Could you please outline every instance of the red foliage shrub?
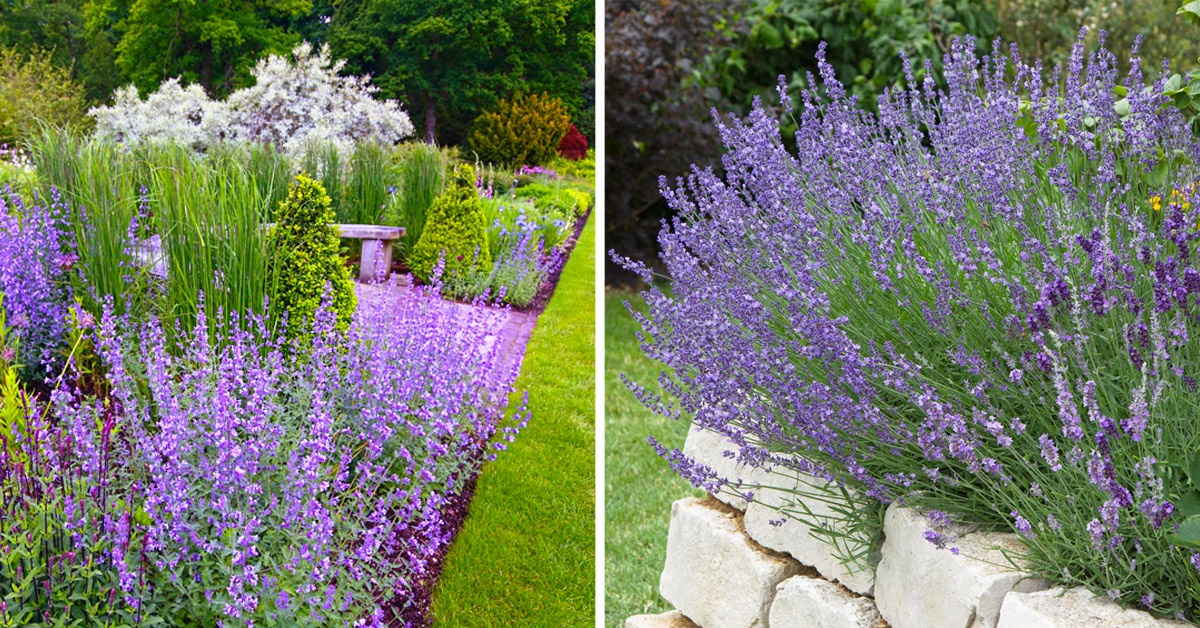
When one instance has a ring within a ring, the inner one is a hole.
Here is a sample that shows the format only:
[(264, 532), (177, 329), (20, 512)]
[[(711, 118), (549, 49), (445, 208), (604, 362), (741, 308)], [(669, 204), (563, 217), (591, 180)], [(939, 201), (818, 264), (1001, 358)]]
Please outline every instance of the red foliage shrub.
[(578, 160), (582, 159), (586, 156), (588, 145), (586, 138), (578, 129), (574, 124), (571, 124), (567, 132), (561, 140), (558, 149), (559, 154), (563, 157), (570, 160)]

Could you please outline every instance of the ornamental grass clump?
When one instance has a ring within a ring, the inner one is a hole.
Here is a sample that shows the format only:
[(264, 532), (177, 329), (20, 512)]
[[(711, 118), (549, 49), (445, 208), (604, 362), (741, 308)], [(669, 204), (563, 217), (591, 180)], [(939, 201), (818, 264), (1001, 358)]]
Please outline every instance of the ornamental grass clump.
[[(906, 60), (907, 86), (886, 92), (873, 115), (848, 96), (819, 49), (820, 74), (796, 111), (781, 86), (782, 107), (796, 117), (795, 151), (786, 149), (776, 120), (759, 107), (745, 119), (719, 120), (725, 175), (700, 169), (663, 193), (679, 216), (659, 235), (671, 290), (648, 289), (643, 350), (669, 369), (663, 383), (676, 402), (660, 401), (632, 382), (647, 404), (669, 417), (685, 416), (734, 440), (743, 462), (803, 471), (841, 484), (883, 503), (902, 503), (986, 529), (1015, 531), (1028, 549), (1027, 563), (1036, 574), (1163, 615), (1200, 619), (1200, 500), (1200, 446), (1197, 336), (1200, 332), (1200, 216), (1195, 209), (1200, 145), (1177, 110), (1165, 106), (1162, 78), (1146, 86), (1135, 48), (1130, 73), (1121, 79), (1113, 53), (1076, 46), (1058, 82), (1043, 83), (1042, 67), (1000, 47), (980, 59), (970, 38), (962, 38), (944, 58), (946, 88), (915, 80)], [(658, 446), (680, 472), (702, 486), (721, 482), (707, 468)], [(649, 269), (627, 261), (650, 281)]]

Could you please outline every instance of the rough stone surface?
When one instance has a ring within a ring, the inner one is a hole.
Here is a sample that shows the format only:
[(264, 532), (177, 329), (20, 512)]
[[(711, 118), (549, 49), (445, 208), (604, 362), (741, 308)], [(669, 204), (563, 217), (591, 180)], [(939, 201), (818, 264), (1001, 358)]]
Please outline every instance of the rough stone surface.
[(735, 457), (724, 455), (727, 451), (736, 455), (739, 451), (739, 447), (722, 434), (710, 430), (693, 427), (689, 432), (682, 451), (686, 455), (713, 470), (719, 477), (731, 481), (730, 485), (723, 486), (721, 492), (713, 496), (738, 510), (745, 511), (748, 504), (742, 493), (756, 490), (759, 484), (770, 482), (768, 472), (759, 468), (738, 463)]
[(951, 545), (960, 549), (958, 556), (947, 549), (938, 549), (923, 537), (929, 527), (925, 517), (913, 509), (891, 506), (885, 517), (885, 538), (881, 560), (876, 574), (875, 597), (878, 609), (893, 628), (992, 628), (997, 625), (1003, 600), (1009, 591), (1028, 592), (1048, 589), (1049, 583), (1012, 570), (998, 547), (1020, 552), (1021, 547), (1014, 534), (964, 534)]
[(1005, 597), (1000, 613), (998, 628), (1072, 628), (1084, 626), (1091, 628), (1147, 628), (1186, 627), (1190, 624), (1173, 620), (1158, 620), (1145, 612), (1133, 609), (1124, 609), (1107, 598), (1096, 596), (1084, 588), (1056, 589), (1029, 593), (1011, 593)]
[(624, 625), (625, 628), (697, 628), (697, 625), (677, 610), (673, 610), (666, 613), (650, 615), (649, 614), (632, 616), (627, 619)]
[[(781, 490), (765, 485), (755, 492), (754, 501), (747, 507), (744, 524), (747, 534), (763, 546), (789, 554), (803, 564), (814, 567), (825, 579), (838, 581), (852, 591), (861, 595), (873, 595), (876, 578), (873, 569), (865, 567), (851, 569), (844, 566), (829, 543), (812, 535), (808, 521), (823, 523), (835, 529), (842, 525), (828, 500), (841, 500), (842, 496), (823, 480), (787, 469), (780, 469), (771, 476), (770, 483), (788, 490)], [(782, 519), (783, 523), (777, 527), (770, 522)], [(861, 546), (853, 550), (857, 553), (867, 548)], [(805, 498), (797, 493), (818, 496)], [(793, 517), (784, 517), (789, 513), (793, 513)]]
[(755, 546), (740, 530), (736, 514), (712, 501), (690, 498), (673, 503), (667, 541), (666, 562), (660, 581), (660, 591), (663, 597), (682, 613), (704, 628), (767, 628), (769, 610), (778, 584), (801, 571), (801, 566), (791, 559), (770, 554)]
[(795, 576), (778, 585), (769, 616), (770, 628), (877, 628), (882, 617), (870, 599), (854, 595), (842, 587), (822, 579), (803, 576)]

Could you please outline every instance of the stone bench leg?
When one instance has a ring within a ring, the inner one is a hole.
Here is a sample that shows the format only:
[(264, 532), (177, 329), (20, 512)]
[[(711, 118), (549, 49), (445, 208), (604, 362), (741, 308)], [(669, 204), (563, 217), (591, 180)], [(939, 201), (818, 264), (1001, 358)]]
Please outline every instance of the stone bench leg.
[(363, 240), (359, 280), (365, 283), (386, 280), (389, 275), (392, 261), (392, 240)]

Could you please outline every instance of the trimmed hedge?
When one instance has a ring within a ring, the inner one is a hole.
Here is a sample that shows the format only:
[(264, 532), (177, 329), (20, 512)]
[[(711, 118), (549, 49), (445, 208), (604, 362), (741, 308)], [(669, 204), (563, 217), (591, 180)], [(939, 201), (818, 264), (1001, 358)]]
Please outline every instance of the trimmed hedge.
[(340, 255), (340, 240), (336, 229), (331, 226), (335, 219), (330, 199), (320, 182), (300, 173), (289, 188), (288, 196), (281, 202), (276, 215), (278, 222), (269, 234), (269, 246), (272, 253), (272, 276), (276, 282), (271, 304), (280, 311), (288, 313), (288, 334), (292, 337), (307, 337), (317, 310), (329, 285), (332, 308), (337, 314), (339, 327), (347, 327), (356, 308), (356, 300), (349, 272)]
[(422, 281), (429, 282), (440, 259), (444, 257), (443, 277), (454, 277), (469, 269), (485, 269), (491, 267), (492, 261), (488, 244), (487, 227), (482, 205), (475, 186), (476, 182), (474, 170), (470, 165), (461, 164), (456, 167), (452, 178), (443, 193), (436, 198), (430, 210), (422, 235), (408, 258), (409, 269)]

